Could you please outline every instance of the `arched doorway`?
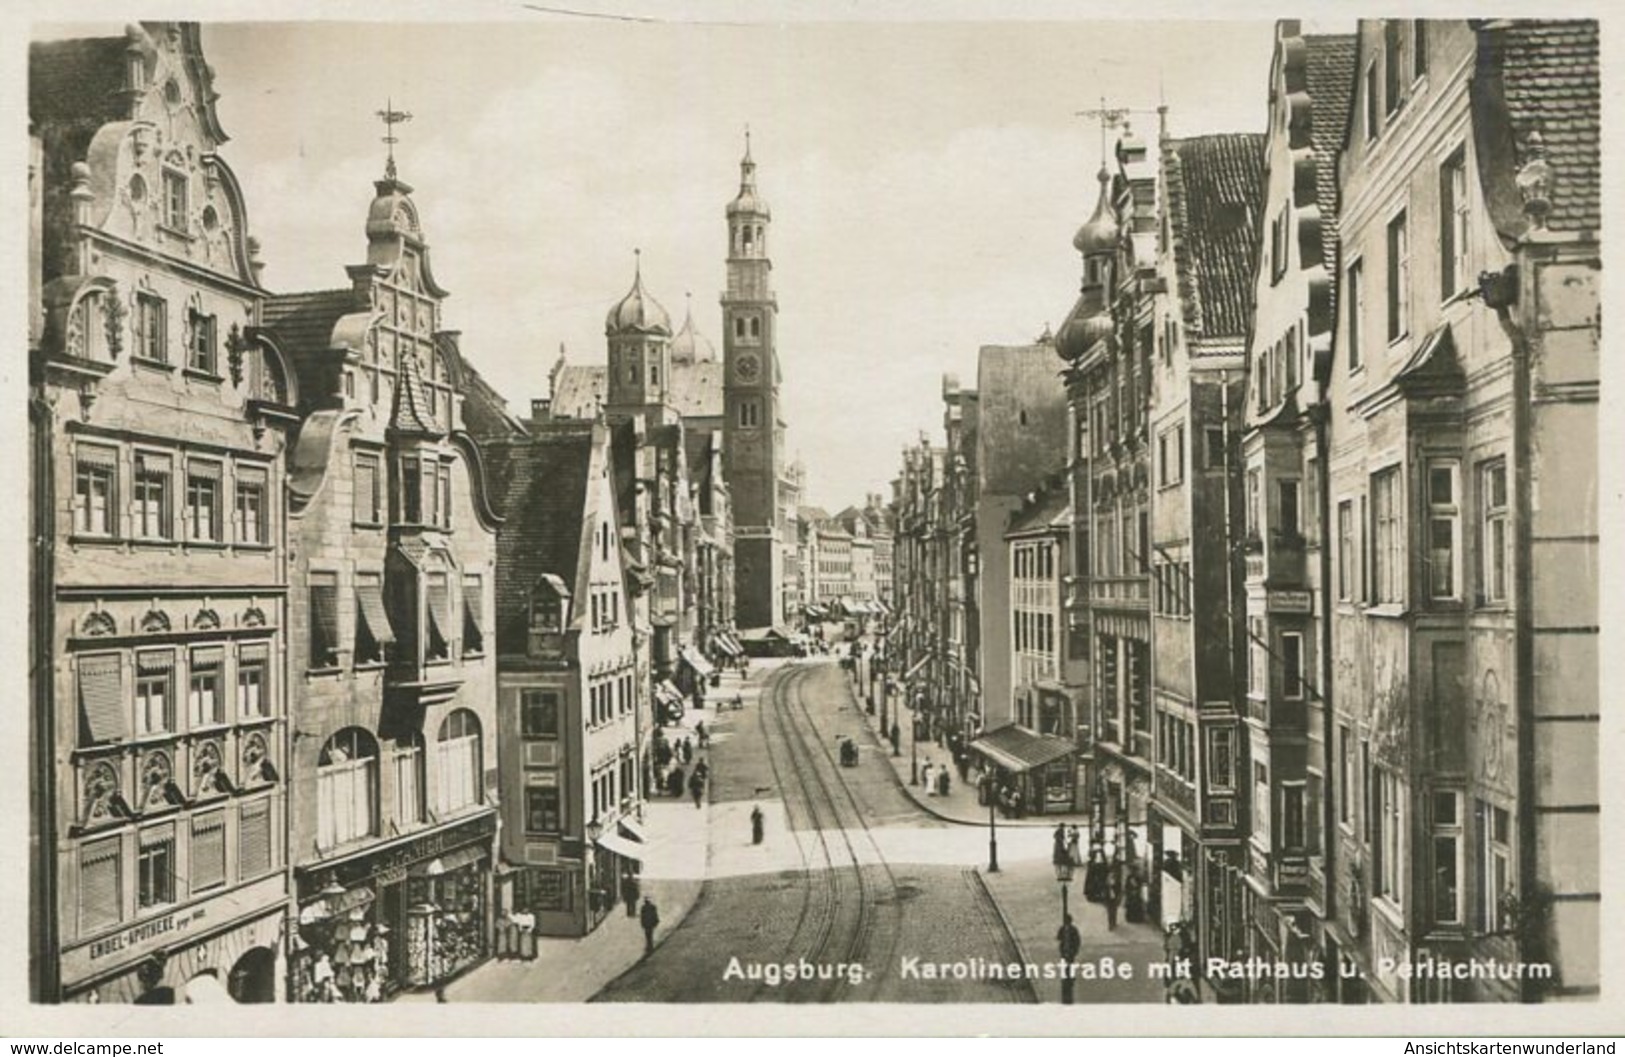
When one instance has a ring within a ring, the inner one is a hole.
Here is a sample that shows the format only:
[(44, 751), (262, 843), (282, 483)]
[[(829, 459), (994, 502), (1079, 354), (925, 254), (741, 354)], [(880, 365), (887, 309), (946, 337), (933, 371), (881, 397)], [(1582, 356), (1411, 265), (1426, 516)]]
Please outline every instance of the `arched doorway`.
[(244, 953), (232, 967), (228, 980), (229, 996), (239, 1003), (269, 1003), (275, 1001), (275, 953), (266, 947), (253, 947)]

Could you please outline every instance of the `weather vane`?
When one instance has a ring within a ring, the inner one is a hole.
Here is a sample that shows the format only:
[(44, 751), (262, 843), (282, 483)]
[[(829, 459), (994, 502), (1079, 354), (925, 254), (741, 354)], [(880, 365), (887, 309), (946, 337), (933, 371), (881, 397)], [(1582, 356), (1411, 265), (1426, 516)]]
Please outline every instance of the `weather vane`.
[(1103, 96), (1099, 107), (1080, 110), (1075, 112), (1075, 116), (1095, 119), (1099, 121), (1101, 147), (1101, 157), (1103, 166), (1107, 157), (1106, 144), (1108, 130), (1128, 126), (1130, 114), (1145, 114), (1160, 113), (1163, 108), (1158, 109), (1122, 107), (1108, 107)]
[(376, 112), (377, 117), (386, 125), (386, 133), (381, 139), (387, 145), (388, 153), (386, 168), (386, 179), (396, 179), (396, 167), (393, 155), (393, 147), (399, 141), (393, 130), (395, 125), (410, 121), (413, 115), (408, 112), (395, 110), (392, 105), (392, 100), (386, 99), (386, 108)]

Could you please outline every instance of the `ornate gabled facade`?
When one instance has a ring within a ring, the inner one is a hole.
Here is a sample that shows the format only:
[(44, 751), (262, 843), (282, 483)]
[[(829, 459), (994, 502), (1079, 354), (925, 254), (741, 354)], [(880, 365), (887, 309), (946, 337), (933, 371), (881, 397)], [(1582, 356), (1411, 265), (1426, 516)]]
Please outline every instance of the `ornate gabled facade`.
[[(1246, 861), (1229, 863), (1217, 886), (1227, 892), (1243, 882), (1245, 900), (1209, 924), (1234, 951), (1305, 962), (1320, 958), (1319, 921), (1329, 906), (1328, 867), (1336, 855), (1328, 822), (1332, 743), (1328, 739), (1330, 657), (1323, 572), (1331, 556), (1325, 541), (1329, 441), (1324, 387), (1330, 364), (1337, 296), (1339, 208), (1337, 162), (1348, 122), (1356, 42), (1352, 36), (1303, 36), (1296, 22), (1279, 22), (1269, 84), (1263, 203), (1251, 294), (1253, 302), (1241, 474), (1233, 541), (1245, 555), (1245, 590), (1238, 614), (1246, 637), (1237, 681), (1243, 683), (1249, 780), (1240, 784), (1251, 800)], [(1303, 1001), (1320, 994), (1313, 980), (1255, 981), (1254, 989), (1277, 999)]]
[(290, 689), (285, 679), (287, 550), (282, 504), (287, 434), (299, 392), (281, 351), (259, 325), (262, 299), (242, 194), (223, 156), (213, 83), (196, 24), (149, 22), (116, 37), (35, 44), (30, 53), (31, 191), (31, 395), (34, 666), (32, 723), (31, 990), (35, 1000), (165, 1003), (222, 991), (243, 1002), (280, 997), (288, 902), (285, 818), (288, 807)]
[(289, 681), (295, 690), (291, 836), (298, 919), (290, 966), (289, 999), (295, 1001), (368, 1001), (401, 989), (436, 985), (491, 954), (496, 821), (496, 659), (492, 635), (497, 526), (477, 445), (464, 429), (462, 363), (455, 333), (440, 328), (442, 289), (435, 281), (416, 205), (391, 160), (367, 212), (367, 261), (349, 268), (349, 289), (272, 297), (264, 308), (265, 332), (288, 352), (299, 378), (302, 421), (289, 475), (290, 601)]

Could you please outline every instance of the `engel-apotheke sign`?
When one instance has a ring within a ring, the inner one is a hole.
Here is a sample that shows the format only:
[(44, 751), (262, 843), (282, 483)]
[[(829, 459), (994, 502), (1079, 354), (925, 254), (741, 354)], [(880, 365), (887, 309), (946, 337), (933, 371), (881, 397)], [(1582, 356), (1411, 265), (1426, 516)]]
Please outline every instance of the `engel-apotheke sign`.
[(1270, 590), (1267, 597), (1267, 608), (1269, 612), (1293, 614), (1310, 614), (1312, 610), (1312, 593), (1305, 590)]
[(239, 917), (245, 918), (286, 904), (283, 875), (276, 874), (244, 887), (174, 910), (163, 916), (147, 919), (63, 952), (61, 973), (64, 981), (70, 983), (120, 962), (133, 962), (159, 949), (188, 943), (195, 935), (231, 925)]

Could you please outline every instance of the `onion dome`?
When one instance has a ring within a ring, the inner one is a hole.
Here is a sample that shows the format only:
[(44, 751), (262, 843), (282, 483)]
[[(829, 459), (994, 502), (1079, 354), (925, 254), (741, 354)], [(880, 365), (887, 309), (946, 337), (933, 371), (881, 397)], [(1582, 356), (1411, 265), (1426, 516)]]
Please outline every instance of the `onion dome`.
[(672, 332), (670, 318), (665, 309), (646, 292), (641, 277), (641, 265), (637, 265), (633, 288), (609, 312), (606, 318), (606, 334), (639, 333), (670, 337)]
[(750, 152), (750, 135), (747, 129), (745, 152), (740, 164), (741, 174), (741, 185), (738, 195), (727, 207), (726, 212), (728, 216), (744, 213), (758, 214), (764, 217), (770, 217), (769, 205), (757, 193), (755, 178), (755, 165)]
[(687, 307), (684, 323), (672, 340), (670, 347), (672, 363), (689, 363), (714, 361), (716, 357), (714, 344), (696, 329), (692, 316), (691, 302)]
[(1069, 362), (1074, 362), (1081, 358), (1093, 345), (1110, 336), (1113, 326), (1110, 314), (1100, 308), (1098, 297), (1083, 295), (1078, 299), (1055, 336), (1055, 346), (1058, 356)]
[(1084, 255), (1109, 252), (1115, 249), (1119, 231), (1109, 198), (1109, 175), (1103, 166), (1098, 175), (1100, 190), (1095, 211), (1089, 220), (1078, 229), (1073, 241), (1074, 247)]

